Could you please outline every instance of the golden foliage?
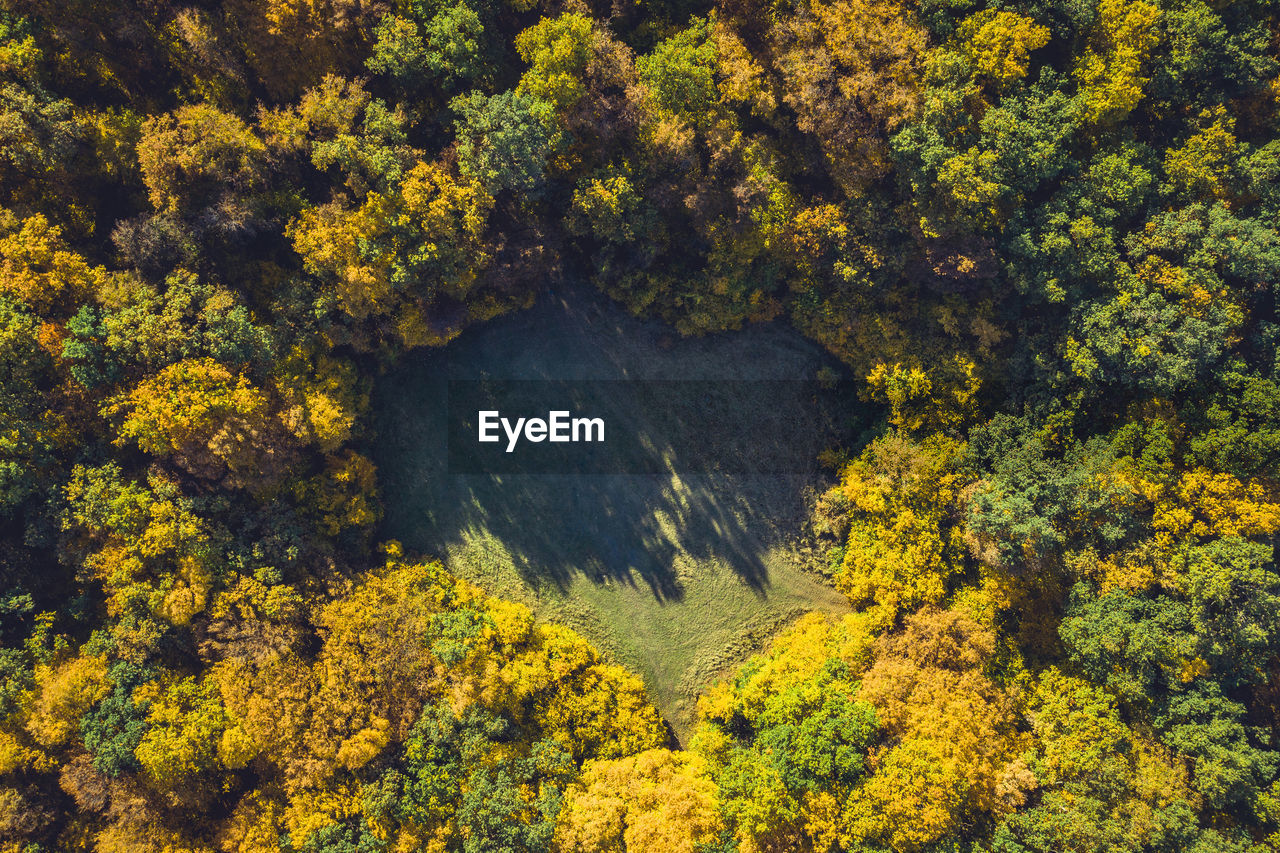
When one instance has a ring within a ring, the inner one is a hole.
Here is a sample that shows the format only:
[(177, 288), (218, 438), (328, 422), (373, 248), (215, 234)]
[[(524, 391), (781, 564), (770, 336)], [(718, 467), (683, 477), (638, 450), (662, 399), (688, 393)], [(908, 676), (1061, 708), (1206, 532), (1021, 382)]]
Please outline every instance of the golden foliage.
[(880, 841), (894, 851), (917, 851), (955, 831), (968, 810), (992, 810), (997, 804), (997, 783), (1019, 744), (1013, 733), (1012, 707), (1001, 690), (982, 671), (995, 648), (995, 634), (955, 611), (925, 610), (907, 620), (903, 632), (880, 637), (875, 647), (875, 661), (863, 678), (860, 698), (875, 705), (879, 721), (891, 738), (872, 758), (874, 773), (865, 785), (855, 791), (846, 807), (847, 837), (861, 842)]
[(555, 849), (560, 853), (621, 853), (628, 850), (660, 850), (675, 853), (694, 853), (696, 845), (713, 840), (721, 825), (714, 784), (704, 777), (697, 756), (663, 749), (651, 749), (625, 758), (590, 762), (584, 768), (581, 780), (566, 791), (555, 836)]
[(44, 665), (37, 667), (35, 676), (38, 687), (32, 701), (26, 728), (33, 739), (43, 747), (58, 747), (66, 744), (73, 734), (78, 732), (80, 716), (107, 694), (106, 663), (102, 658), (93, 656), (77, 656), (56, 665)]
[(827, 498), (839, 498), (848, 508), (849, 531), (836, 584), (856, 606), (864, 607), (878, 625), (889, 626), (899, 615), (929, 604), (940, 604), (947, 594), (949, 581), (963, 568), (962, 526), (952, 517), (964, 482), (952, 469), (962, 446), (937, 434), (917, 445), (899, 434), (876, 441), (842, 472), (841, 483)]
[(1125, 118), (1140, 102), (1148, 79), (1143, 74), (1151, 52), (1160, 39), (1157, 28), (1161, 13), (1157, 7), (1142, 0), (1100, 0), (1098, 7), (1098, 21), (1092, 36), (1091, 44), (1077, 64), (1075, 75), (1079, 81), (1083, 98), (1085, 120), (1095, 124), (1112, 124)]
[(133, 391), (118, 396), (103, 410), (105, 415), (125, 414), (115, 443), (136, 443), (143, 451), (156, 455), (172, 455), (176, 462), (193, 474), (213, 478), (229, 470), (235, 481), (268, 484), (285, 461), (281, 423), (272, 414), (269, 398), (242, 375), (234, 375), (224, 366), (208, 358), (183, 360), (142, 381)]
[(28, 304), (38, 313), (71, 312), (71, 307), (90, 299), (105, 283), (108, 274), (100, 267), (92, 267), (78, 254), (70, 250), (63, 238), (61, 229), (39, 214), (20, 220), (12, 212), (0, 210), (0, 292), (10, 295)]
[(245, 193), (256, 189), (261, 179), (265, 145), (241, 119), (205, 103), (179, 107), (175, 112), (150, 119), (143, 126), (137, 152), (138, 160), (151, 203), (157, 211), (176, 213), (192, 205), (211, 202), (230, 189)]
[(976, 73), (992, 80), (1000, 87), (1026, 76), (1030, 60), (1030, 52), (1045, 46), (1050, 38), (1049, 28), (1036, 24), (1034, 20), (1009, 11), (989, 9), (970, 16), (960, 25), (959, 34), (963, 51), (973, 65)]

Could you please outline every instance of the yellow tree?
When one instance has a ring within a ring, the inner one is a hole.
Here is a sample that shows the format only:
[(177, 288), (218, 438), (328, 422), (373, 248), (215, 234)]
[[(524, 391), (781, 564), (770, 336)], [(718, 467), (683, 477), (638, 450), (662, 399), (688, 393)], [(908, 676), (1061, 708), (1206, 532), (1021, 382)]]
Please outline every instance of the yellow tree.
[(146, 452), (159, 456), (168, 456), (192, 474), (213, 479), (226, 476), (231, 485), (268, 485), (280, 474), (290, 455), (280, 420), (273, 414), (268, 396), (248, 380), (209, 358), (185, 360), (169, 366), (139, 384), (136, 388), (115, 398), (103, 411), (106, 415), (124, 415), (115, 443), (133, 443)]
[(390, 194), (370, 193), (354, 211), (340, 201), (305, 210), (286, 230), (307, 269), (332, 287), (340, 308), (355, 321), (384, 325), (409, 346), (442, 344), (458, 333), (468, 316), (438, 311), (440, 302), (466, 303), (473, 314), (483, 316), (497, 308), (492, 300), (471, 293), (479, 275), (491, 260), (484, 236), (493, 199), (480, 185), (459, 179), (440, 165), (418, 162)]
[(919, 108), (923, 62), (927, 48), (927, 34), (908, 6), (889, 0), (811, 0), (804, 13), (778, 20), (771, 33), (784, 81), (781, 97), (796, 111), (798, 128), (814, 137), (827, 158), (829, 170), (845, 191), (855, 195), (889, 169), (887, 135), (913, 116)]
[(61, 229), (39, 214), (21, 220), (11, 212), (0, 209), (0, 292), (19, 299), (43, 316), (72, 314), (77, 306), (96, 294), (108, 279), (107, 272), (100, 267), (91, 267), (83, 257), (71, 250), (63, 239)]
[(1009, 11), (989, 9), (972, 15), (961, 24), (958, 34), (962, 50), (973, 66), (975, 73), (993, 82), (997, 90), (1026, 76), (1030, 61), (1030, 53), (1046, 45), (1050, 38), (1049, 29), (1028, 18)]
[(1143, 75), (1151, 52), (1159, 40), (1157, 26), (1160, 19), (1160, 9), (1142, 0), (1099, 0), (1098, 19), (1089, 46), (1079, 60), (1074, 73), (1080, 85), (1086, 121), (1095, 124), (1113, 124), (1124, 119), (1141, 101), (1148, 78)]
[(950, 582), (963, 568), (963, 527), (957, 519), (963, 479), (954, 469), (962, 445), (936, 434), (917, 444), (897, 433), (874, 443), (842, 471), (841, 484), (828, 494), (824, 505), (838, 514), (837, 530), (847, 525), (848, 532), (836, 584), (856, 606), (866, 608), (880, 626), (892, 625), (899, 615), (927, 604), (940, 604), (950, 591)]
[(693, 853), (698, 845), (714, 840), (721, 824), (713, 783), (703, 775), (700, 759), (696, 755), (655, 748), (621, 759), (590, 762), (584, 767), (581, 779), (566, 791), (553, 846), (560, 853), (621, 853), (628, 850), (661, 850), (676, 853)]
[(895, 851), (915, 851), (959, 833), (968, 815), (993, 812), (998, 807), (997, 788), (1019, 745), (1013, 726), (1012, 706), (1005, 694), (983, 671), (995, 649), (995, 634), (957, 612), (926, 609), (907, 620), (902, 631), (877, 640), (874, 662), (863, 677), (860, 698), (872, 703), (889, 740), (871, 756), (872, 772), (866, 783), (851, 794), (841, 817), (847, 847), (877, 842)]
[(155, 117), (144, 124), (138, 147), (138, 160), (152, 205), (159, 212), (178, 213), (200, 208), (228, 195), (228, 191), (241, 196), (259, 188), (264, 169), (265, 145), (241, 119), (207, 104), (182, 106), (173, 113)]

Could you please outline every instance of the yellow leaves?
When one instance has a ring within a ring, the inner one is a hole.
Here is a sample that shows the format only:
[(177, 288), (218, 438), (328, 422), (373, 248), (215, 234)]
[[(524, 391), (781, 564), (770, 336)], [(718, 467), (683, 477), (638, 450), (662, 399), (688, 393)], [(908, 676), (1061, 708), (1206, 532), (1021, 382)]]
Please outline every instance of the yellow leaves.
[(928, 35), (908, 5), (891, 0), (840, 0), (808, 3), (811, 14), (777, 22), (770, 33), (779, 54), (777, 64), (784, 77), (783, 98), (796, 112), (798, 129), (813, 136), (826, 155), (829, 171), (847, 193), (857, 198), (872, 181), (884, 175), (891, 168), (886, 136), (916, 115), (920, 107), (923, 61), (928, 49)]
[(975, 375), (976, 365), (972, 360), (958, 354), (928, 370), (918, 364), (911, 365), (878, 363), (866, 378), (873, 399), (889, 403), (891, 410), (891, 421), (895, 426), (908, 431), (930, 430), (939, 431), (959, 428), (974, 415), (981, 380)]
[(1258, 481), (1244, 482), (1231, 475), (1199, 468), (1184, 474), (1172, 489), (1165, 489), (1146, 484), (1155, 500), (1153, 524), (1156, 530), (1174, 537), (1193, 536), (1197, 537), (1256, 536), (1271, 535), (1280, 529), (1280, 502)]
[(850, 836), (861, 841), (879, 839), (893, 850), (916, 851), (956, 830), (968, 809), (993, 809), (996, 799), (996, 786), (1017, 744), (1012, 735), (1010, 708), (1002, 692), (981, 671), (994, 649), (994, 632), (953, 611), (926, 610), (908, 619), (903, 632), (882, 637), (876, 644), (876, 660), (863, 679), (859, 698), (875, 705), (879, 721), (894, 740), (871, 758), (875, 773), (851, 797), (847, 809)]
[(837, 0), (831, 3), (811, 2), (816, 22), (828, 49), (844, 73), (838, 78), (838, 88), (845, 97), (864, 105), (876, 113), (890, 131), (909, 119), (918, 107), (920, 62), (925, 53), (927, 38), (924, 30), (906, 6), (873, 0)]
[(376, 468), (369, 459), (349, 450), (340, 454), (327, 457), (324, 472), (295, 485), (294, 492), (307, 513), (316, 517), (320, 530), (331, 537), (346, 529), (370, 525), (381, 516), (376, 490)]
[(27, 731), (40, 746), (52, 748), (66, 744), (79, 729), (79, 718), (95, 703), (105, 697), (108, 691), (106, 662), (100, 657), (79, 656), (54, 666), (44, 665), (37, 667), (35, 674), (37, 684), (26, 725)]
[(144, 124), (137, 151), (139, 162), (152, 206), (158, 211), (176, 213), (192, 205), (211, 202), (229, 186), (242, 192), (255, 188), (259, 181), (266, 149), (263, 143), (241, 119), (207, 104), (181, 106), (173, 113), (152, 118)]
[(579, 781), (566, 791), (553, 846), (557, 853), (616, 853), (626, 850), (693, 853), (697, 844), (712, 841), (720, 828), (720, 817), (715, 798), (715, 785), (702, 775), (701, 762), (696, 756), (654, 748), (620, 760), (588, 762)]
[(665, 739), (662, 721), (646, 697), (642, 680), (618, 666), (604, 663), (597, 652), (578, 634), (559, 625), (538, 625), (525, 646), (512, 651), (513, 657), (495, 672), (484, 702), (504, 708), (517, 719), (535, 719), (545, 732), (576, 757), (593, 754), (605, 758), (620, 757), (660, 745)]
[(90, 267), (82, 257), (67, 247), (59, 227), (51, 224), (43, 215), (37, 214), (20, 221), (12, 213), (0, 210), (0, 293), (6, 293), (30, 305), (37, 313), (44, 314), (57, 310), (71, 312), (72, 307), (87, 300), (105, 284), (108, 274), (100, 267)]
[(229, 658), (216, 664), (207, 677), (217, 684), (228, 718), (227, 733), (219, 746), (219, 757), (231, 768), (252, 753), (265, 754), (284, 770), (284, 781), (289, 788), (301, 787), (310, 782), (316, 765), (308, 751), (304, 735), (312, 724), (310, 702), (318, 685), (308, 664), (289, 653), (267, 655), (257, 663), (239, 658)]
[(590, 18), (575, 12), (566, 12), (555, 19), (543, 18), (538, 23), (522, 32), (516, 37), (515, 46), (521, 57), (530, 67), (520, 80), (519, 90), (539, 97), (562, 109), (572, 106), (586, 93), (581, 78), (592, 55), (592, 22)]
[(1080, 678), (1065, 675), (1056, 668), (1050, 668), (1041, 675), (1031, 700), (1030, 718), (1037, 748), (1036, 762), (1044, 784), (1051, 785), (1100, 773), (1104, 762), (1124, 749), (1129, 733), (1121, 720), (1114, 698), (1098, 687)]
[(896, 616), (924, 604), (938, 604), (947, 593), (947, 581), (957, 570), (958, 566), (944, 564), (944, 544), (937, 520), (918, 516), (910, 508), (901, 508), (888, 525), (855, 521), (850, 532), (846, 553), (836, 585), (856, 606), (869, 608), (882, 626), (890, 625)]
[[(869, 661), (875, 635), (870, 621), (863, 614), (850, 614), (835, 622), (821, 612), (813, 611), (799, 618), (794, 625), (774, 638), (766, 654), (752, 658), (735, 681), (722, 682), (708, 689), (698, 700), (699, 719), (727, 725), (737, 714), (751, 721), (758, 716), (769, 698), (814, 678), (828, 661), (835, 658), (849, 663), (856, 672), (862, 670)], [(703, 749), (713, 746), (712, 732), (702, 725), (697, 736)]]
[(879, 627), (889, 626), (900, 614), (926, 604), (939, 604), (948, 592), (948, 583), (960, 570), (963, 547), (960, 528), (948, 518), (961, 484), (951, 468), (961, 446), (940, 436), (933, 436), (918, 446), (897, 435), (876, 442), (842, 472), (841, 484), (834, 490), (844, 497), (851, 509), (845, 553), (835, 585), (857, 606), (866, 608)]
[(284, 585), (268, 586), (253, 578), (241, 576), (232, 587), (217, 593), (209, 610), (210, 619), (227, 620), (232, 622), (277, 620), (288, 621), (298, 616), (303, 611), (303, 599), (292, 587)]
[(22, 742), (14, 733), (0, 729), (0, 775), (5, 775), (22, 771), (33, 767), (42, 758), (41, 753), (26, 746)]
[(271, 415), (269, 398), (243, 376), (234, 374), (210, 358), (184, 360), (167, 367), (140, 383), (134, 390), (115, 397), (103, 410), (103, 415), (125, 414), (115, 442), (119, 445), (134, 441), (143, 451), (157, 455), (173, 455), (175, 461), (194, 475), (212, 478), (231, 472), (230, 485), (250, 483), (260, 488), (271, 483), (286, 460), (282, 424)]
[(267, 407), (266, 397), (243, 376), (235, 376), (225, 367), (208, 357), (175, 363), (143, 382), (133, 391), (116, 399), (107, 409), (108, 415), (124, 410), (127, 414), (115, 443), (120, 445), (133, 440), (143, 451), (158, 454), (180, 451), (192, 442), (208, 441), (228, 416), (264, 417)]
[(467, 295), (478, 271), (487, 265), (490, 258), (482, 241), (494, 200), (481, 185), (468, 181), (460, 181), (440, 166), (419, 162), (406, 176), (400, 188), (404, 214), (421, 235), (421, 245), (414, 248), (418, 258), (415, 262), (439, 269), (440, 273), (435, 287), (441, 292), (460, 299)]
[(282, 809), (279, 803), (257, 790), (242, 797), (219, 834), (218, 849), (223, 853), (278, 853), (280, 845)]
[(504, 658), (511, 647), (526, 640), (534, 630), (534, 618), (529, 608), (521, 604), (500, 599), (491, 599), (486, 602), (485, 611), (491, 622), (495, 641)]
[(978, 74), (994, 80), (999, 87), (1026, 76), (1030, 60), (1029, 53), (1046, 45), (1050, 38), (1050, 31), (1033, 20), (1012, 12), (989, 9), (972, 15), (961, 24), (959, 34), (964, 51)]
[(299, 439), (316, 443), (322, 451), (333, 452), (350, 437), (357, 417), (368, 405), (368, 396), (360, 385), (357, 371), (351, 363), (323, 354), (310, 356), (297, 347), (277, 369), (274, 379), (275, 389), (284, 402), (280, 416), (287, 429)]
[(129, 815), (114, 822), (97, 834), (93, 848), (96, 853), (213, 853), (212, 849), (204, 844), (187, 838), (173, 828), (161, 825), (146, 817)]
[(938, 181), (959, 205), (983, 222), (996, 222), (999, 217), (998, 201), (1004, 190), (1003, 184), (990, 180), (986, 177), (995, 171), (999, 156), (996, 151), (971, 148), (944, 161), (938, 171)]
[(337, 761), (349, 770), (354, 770), (365, 765), (380, 753), (390, 743), (390, 721), (381, 717), (373, 717), (370, 725), (345, 740), (340, 746), (337, 753)]
[(875, 772), (846, 802), (843, 817), (846, 827), (843, 835), (847, 848), (856, 849), (868, 841), (879, 841), (896, 853), (920, 850), (954, 830), (967, 793), (965, 780), (937, 740), (922, 738), (910, 738), (875, 757)]
[[(436, 665), (422, 639), (429, 636), (431, 617), (441, 606), (442, 598), (454, 590), (453, 580), (437, 565), (391, 565), (384, 571), (371, 574), (349, 594), (327, 605), (316, 619), (325, 637), (324, 649), (317, 663), (317, 677), (331, 695), (332, 713), (346, 719), (352, 710), (347, 706), (365, 701), (362, 697), (378, 695), (378, 701), (362, 709), (362, 714), (383, 716), (402, 724), (415, 705), (414, 692), (430, 682)], [(459, 584), (456, 589), (464, 594), (467, 589)]]
[(1200, 196), (1207, 195), (1220, 199), (1228, 197), (1227, 184), (1230, 178), (1232, 165), (1239, 157), (1238, 143), (1234, 134), (1235, 118), (1228, 115), (1224, 106), (1218, 105), (1212, 110), (1203, 110), (1199, 117), (1200, 129), (1179, 148), (1170, 148), (1165, 155), (1164, 168), (1169, 179), (1186, 192)]
[(363, 204), (353, 212), (336, 202), (304, 210), (286, 229), (286, 234), (293, 242), (294, 250), (301, 256), (308, 271), (323, 276), (335, 285), (335, 295), (344, 311), (358, 321), (381, 309), (392, 289), (390, 278), (391, 253), (374, 248), (388, 229), (389, 201), (377, 193), (369, 193)]
[(358, 785), (353, 782), (344, 782), (328, 788), (306, 790), (290, 798), (284, 817), (284, 825), (292, 842), (300, 848), (312, 833), (334, 823), (339, 823), (346, 819), (360, 814), (360, 793)]
[(1097, 583), (1101, 595), (1117, 589), (1133, 593), (1140, 592), (1151, 588), (1158, 582), (1167, 580), (1166, 564), (1170, 555), (1162, 552), (1151, 543), (1143, 543), (1137, 547), (1116, 553), (1103, 558), (1091, 549), (1067, 556), (1065, 561), (1074, 574), (1092, 579)]
[(189, 624), (192, 618), (204, 610), (214, 583), (212, 573), (198, 561), (188, 558), (179, 561), (179, 572), (165, 581), (163, 599), (157, 613), (174, 625), (184, 626)]
[(240, 726), (230, 726), (223, 732), (217, 747), (217, 754), (221, 764), (229, 769), (240, 769), (244, 767), (260, 752), (260, 748), (254, 740)]
[(748, 105), (753, 115), (764, 119), (773, 115), (777, 107), (777, 99), (762, 66), (755, 59), (748, 48), (732, 27), (718, 15), (712, 12), (710, 36), (716, 52), (721, 95), (726, 102)]
[[(876, 638), (867, 614), (853, 614), (838, 622), (811, 613), (775, 640), (767, 655), (750, 659), (730, 680), (709, 691), (699, 704), (701, 721), (692, 747), (716, 769), (723, 810), (743, 851), (854, 849), (922, 850), (960, 830), (975, 813), (996, 808), (997, 790), (1020, 744), (1007, 696), (984, 672), (996, 648), (996, 633), (955, 611), (925, 610), (907, 619), (903, 630)], [(781, 776), (788, 771), (769, 751), (782, 745), (773, 739), (743, 745), (743, 732), (769, 732), (782, 705), (806, 695), (821, 702), (834, 691), (848, 691), (851, 699), (874, 706), (874, 720), (868, 733), (867, 773), (850, 782), (797, 788)]]
[(1078, 63), (1074, 73), (1082, 89), (1085, 120), (1092, 124), (1112, 124), (1123, 120), (1141, 100), (1148, 77), (1141, 76), (1151, 51), (1159, 41), (1157, 27), (1160, 17), (1159, 8), (1142, 0), (1100, 0), (1098, 7), (1098, 22), (1092, 35), (1091, 44)]
[(1195, 805), (1198, 798), (1190, 789), (1188, 769), (1191, 763), (1148, 740), (1140, 730), (1130, 729), (1122, 719), (1114, 696), (1096, 685), (1050, 668), (1042, 674), (1030, 699), (1027, 716), (1032, 728), (1031, 748), (1023, 756), (1037, 776), (1031, 786), (1057, 797), (1057, 807), (1066, 811), (1064, 848), (1074, 848), (1071, 838), (1075, 833), (1071, 811), (1087, 812), (1091, 806), (1066, 794), (1074, 787), (1106, 785), (1109, 820), (1137, 849), (1164, 833), (1159, 816), (1172, 802), (1183, 801)]
[(494, 200), (481, 185), (459, 179), (439, 165), (419, 162), (389, 194), (369, 193), (361, 205), (352, 211), (339, 201), (304, 210), (285, 230), (308, 271), (329, 282), (342, 310), (357, 321), (381, 315), (393, 315), (402, 338), (411, 346), (443, 343), (457, 333), (457, 327), (432, 322), (429, 313), (436, 300), (444, 296), (458, 300), (473, 298), (472, 287), (491, 259), (484, 237)]
[(573, 213), (586, 227), (579, 226), (580, 230), (593, 232), (598, 238), (620, 240), (633, 239), (638, 233), (629, 218), (640, 203), (640, 198), (628, 175), (624, 173), (599, 176), (582, 183), (575, 191), (573, 197)]
[(147, 731), (135, 751), (135, 755), (142, 767), (144, 777), (157, 791), (166, 791), (196, 775), (213, 771), (220, 767), (219, 747), (228, 722), (217, 687), (212, 680), (199, 681), (187, 677), (168, 686), (154, 700), (149, 710)]

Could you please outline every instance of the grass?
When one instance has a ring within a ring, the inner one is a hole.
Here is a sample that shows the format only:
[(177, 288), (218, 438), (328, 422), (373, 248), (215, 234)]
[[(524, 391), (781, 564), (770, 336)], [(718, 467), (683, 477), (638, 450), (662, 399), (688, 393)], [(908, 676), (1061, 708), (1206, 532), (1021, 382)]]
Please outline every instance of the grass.
[[(412, 356), (379, 381), (374, 403), (377, 460), (386, 510), (382, 534), (419, 553), (441, 557), (454, 572), (503, 597), (527, 603), (540, 618), (574, 627), (614, 660), (643, 675), (651, 697), (682, 741), (692, 726), (697, 695), (707, 684), (763, 645), (771, 635), (808, 609), (843, 612), (849, 605), (818, 573), (823, 559), (804, 532), (810, 502), (828, 474), (814, 462), (784, 474), (761, 475), (705, 470), (681, 474), (679, 459), (668, 459), (664, 474), (449, 474), (445, 395), (448, 379), (809, 379), (830, 360), (791, 329), (776, 324), (698, 339), (681, 339), (661, 324), (634, 319), (591, 290), (576, 289), (548, 296), (533, 308), (468, 331), (445, 349)], [(857, 405), (836, 392), (820, 398), (797, 391), (792, 399), (780, 399), (746, 394), (726, 416), (746, 424), (776, 422), (779, 410), (789, 413), (788, 439), (817, 450), (848, 439), (855, 426), (843, 413), (858, 414)]]

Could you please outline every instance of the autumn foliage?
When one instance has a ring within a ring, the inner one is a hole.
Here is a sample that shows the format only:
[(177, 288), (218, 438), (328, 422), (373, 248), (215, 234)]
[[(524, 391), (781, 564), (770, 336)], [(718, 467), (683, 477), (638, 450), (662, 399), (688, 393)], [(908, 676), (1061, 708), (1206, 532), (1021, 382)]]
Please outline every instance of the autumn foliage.
[[(621, 853), (1022, 853), (1132, 851), (1259, 853), (1280, 848), (1280, 324), (1280, 12), (1266, 0), (813, 0), (611, 4), (525, 0), (231, 0), (225, 3), (0, 0), (0, 853), (409, 853)], [(373, 378), (414, 348), (438, 347), (569, 277), (588, 281), (627, 308), (691, 336), (786, 321), (841, 359), (856, 382), (847, 406), (865, 414), (859, 441), (823, 455), (830, 472), (812, 498), (806, 545), (853, 610), (843, 618), (806, 614), (703, 686), (693, 736), (678, 744), (640, 682), (577, 634), (451, 575), (439, 561), (378, 540), (383, 507), (368, 415)]]

